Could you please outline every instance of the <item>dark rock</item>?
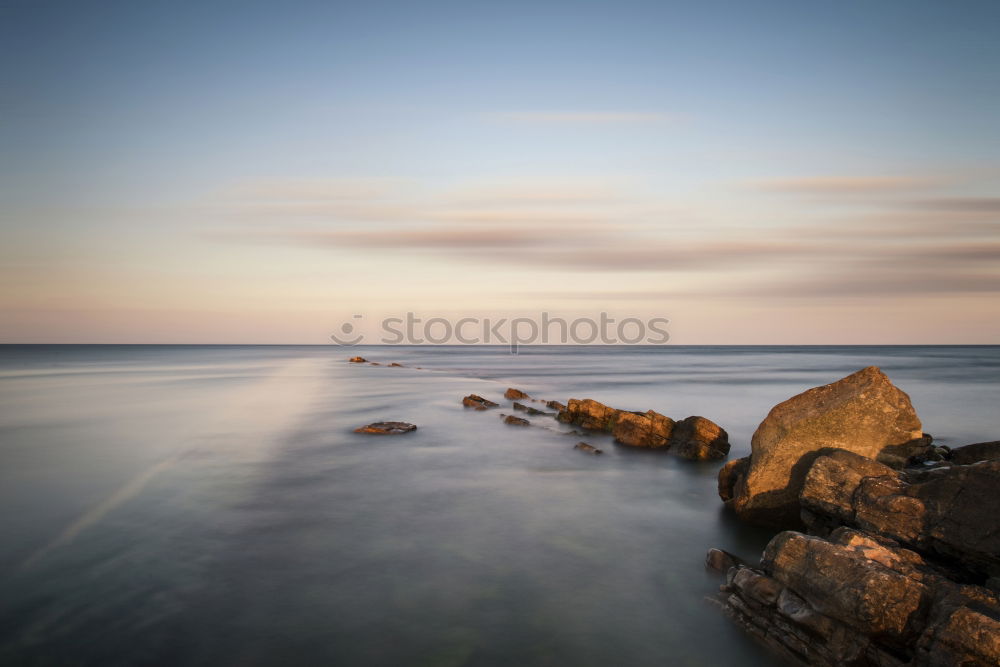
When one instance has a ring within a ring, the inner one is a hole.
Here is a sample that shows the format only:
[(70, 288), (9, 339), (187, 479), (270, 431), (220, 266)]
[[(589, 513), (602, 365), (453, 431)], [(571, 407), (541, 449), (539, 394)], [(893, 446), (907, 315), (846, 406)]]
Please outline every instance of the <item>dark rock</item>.
[(393, 362), (389, 364), (389, 367), (403, 367), (403, 365), (399, 363), (395, 362)]
[(513, 409), (525, 412), (533, 416), (552, 416), (551, 413), (547, 413), (545, 412), (529, 406), (526, 406), (518, 402), (514, 402), (512, 405)]
[(484, 410), (490, 408), (497, 407), (498, 404), (475, 394), (471, 394), (471, 395), (464, 397), (462, 401), (463, 406), (470, 407), (480, 410)]
[(354, 356), (356, 357), (351, 357), (348, 361), (351, 363), (364, 363), (368, 361), (362, 357), (358, 356)]
[(416, 430), (417, 426), (409, 423), (394, 421), (388, 422), (378, 422), (354, 429), (355, 433), (387, 435), (400, 434), (410, 432)]
[(921, 424), (906, 394), (900, 390), (876, 367), (868, 367), (831, 384), (811, 389), (774, 407), (754, 433), (749, 468), (733, 489), (729, 503), (743, 519), (756, 523), (778, 526), (800, 526), (798, 498), (807, 470), (822, 450), (844, 449), (900, 468), (912, 453), (912, 447), (923, 448)]
[(735, 489), (746, 474), (749, 468), (750, 460), (748, 456), (743, 458), (735, 459), (728, 461), (720, 470), (718, 476), (718, 492), (721, 499), (725, 502), (730, 500), (734, 497)]
[(578, 442), (574, 447), (574, 449), (580, 450), (586, 453), (597, 455), (603, 454), (602, 450), (598, 449), (587, 443), (583, 442)]
[(712, 421), (700, 416), (692, 416), (675, 423), (670, 441), (671, 451), (681, 457), (693, 460), (708, 460), (721, 459), (728, 455), (730, 448), (727, 432)]
[(504, 396), (505, 398), (511, 400), (518, 400), (529, 399), (530, 397), (528, 394), (520, 390), (513, 388), (509, 388), (505, 391)]
[(1000, 459), (1000, 441), (987, 442), (972, 444), (956, 448), (950, 451), (950, 459), (953, 463), (961, 465), (969, 464), (987, 460), (996, 460)]
[(545, 404), (548, 408), (556, 411), (557, 413), (566, 410), (566, 406), (558, 401), (550, 400), (552, 401), (546, 401)]
[(526, 419), (521, 418), (511, 415), (501, 415), (504, 419), (504, 423), (508, 425), (526, 426), (530, 426), (530, 422)]
[(727, 572), (730, 568), (746, 564), (743, 560), (729, 552), (714, 548), (710, 548), (706, 555), (705, 565), (707, 569), (723, 573)]

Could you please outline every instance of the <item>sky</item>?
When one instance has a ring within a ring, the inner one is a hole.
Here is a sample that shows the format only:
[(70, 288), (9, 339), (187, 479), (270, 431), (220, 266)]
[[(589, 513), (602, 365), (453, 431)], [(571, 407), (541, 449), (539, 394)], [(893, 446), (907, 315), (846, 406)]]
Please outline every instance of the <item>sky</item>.
[(992, 1), (736, 2), (337, 2), (0, 0), (0, 343), (326, 343), (341, 324), (415, 312), (424, 318), (573, 316), (664, 317), (675, 344), (903, 344), (1000, 343), (1000, 3)]

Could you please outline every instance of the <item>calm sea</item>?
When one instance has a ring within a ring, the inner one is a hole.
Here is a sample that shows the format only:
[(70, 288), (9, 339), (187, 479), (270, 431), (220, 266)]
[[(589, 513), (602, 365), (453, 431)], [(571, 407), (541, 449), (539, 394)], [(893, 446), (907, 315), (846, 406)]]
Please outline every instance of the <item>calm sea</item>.
[[(594, 398), (621, 408), (710, 417), (730, 431), (734, 457), (748, 453), (751, 432), (776, 402), (869, 365), (879, 365), (911, 396), (928, 432), (951, 446), (1000, 438), (1000, 347), (708, 347), (524, 348), (514, 357), (504, 347), (0, 346), (0, 663), (34, 665), (291, 665), (767, 665), (776, 663), (704, 600), (720, 583), (702, 570), (705, 550), (715, 545), (755, 559), (769, 536), (731, 522), (715, 494), (718, 463), (696, 464), (658, 453), (624, 449), (599, 436), (586, 438), (607, 452), (600, 458), (571, 449), (579, 439), (544, 417), (531, 429), (503, 426), (496, 412), (465, 411), (459, 401), (470, 392), (498, 400), (509, 385), (546, 399)], [(378, 419), (418, 423), (415, 433), (392, 437), (354, 435), (351, 429)], [(407, 369), (346, 364), (353, 353)]]

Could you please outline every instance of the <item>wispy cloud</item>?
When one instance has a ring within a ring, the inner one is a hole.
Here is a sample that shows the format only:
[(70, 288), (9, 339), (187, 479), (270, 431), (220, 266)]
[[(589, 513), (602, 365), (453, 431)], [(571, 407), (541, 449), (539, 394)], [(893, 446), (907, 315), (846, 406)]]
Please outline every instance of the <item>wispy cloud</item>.
[(484, 115), (486, 119), (502, 122), (534, 124), (621, 124), (674, 122), (680, 119), (678, 115), (661, 112), (607, 111), (512, 111), (508, 112), (492, 112)]
[(805, 195), (852, 195), (924, 190), (928, 188), (937, 186), (942, 183), (934, 179), (922, 177), (883, 177), (846, 176), (842, 177), (824, 177), (779, 179), (752, 183), (753, 187), (763, 191), (767, 191)]

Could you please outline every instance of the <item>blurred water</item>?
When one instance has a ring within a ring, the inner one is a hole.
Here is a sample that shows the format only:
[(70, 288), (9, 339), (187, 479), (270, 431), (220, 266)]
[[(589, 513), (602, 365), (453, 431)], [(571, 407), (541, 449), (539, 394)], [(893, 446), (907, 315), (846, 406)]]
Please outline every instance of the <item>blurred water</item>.
[[(734, 457), (746, 454), (753, 430), (774, 403), (870, 364), (880, 365), (911, 396), (928, 432), (951, 446), (999, 437), (1000, 347), (789, 347), (525, 348), (515, 357), (502, 348), (370, 348), (195, 346), (0, 346), (0, 620), (0, 664), (389, 665), (653, 665), (763, 665), (775, 663), (704, 600), (720, 583), (701, 569), (704, 552), (713, 545), (756, 558), (768, 536), (734, 523), (721, 511), (714, 485), (718, 464), (694, 464), (665, 455), (616, 447), (605, 437), (588, 437), (607, 454), (594, 458), (571, 449), (578, 439), (543, 417), (532, 430), (503, 426), (496, 413), (462, 409), (460, 397), (473, 392), (498, 400), (508, 385), (544, 398), (591, 397), (622, 408), (711, 417), (730, 431)], [(353, 427), (384, 419), (415, 422), (420, 430), (399, 437), (355, 436)], [(347, 364), (347, 352), (407, 368)]]

